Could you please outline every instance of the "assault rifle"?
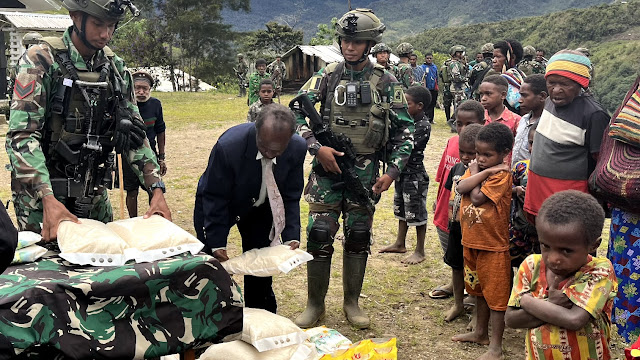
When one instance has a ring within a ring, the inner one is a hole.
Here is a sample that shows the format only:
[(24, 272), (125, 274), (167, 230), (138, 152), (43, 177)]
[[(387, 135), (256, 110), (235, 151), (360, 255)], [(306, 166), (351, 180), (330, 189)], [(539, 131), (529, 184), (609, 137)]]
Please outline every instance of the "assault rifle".
[[(321, 117), (305, 92), (293, 98), (288, 106), (295, 112), (299, 113), (309, 119), (309, 123), (312, 131), (316, 139), (324, 146), (330, 147), (340, 152), (344, 153), (344, 155), (335, 157), (337, 163), (342, 173), (337, 175), (340, 181), (333, 185), (332, 189), (336, 190), (341, 188), (345, 188), (352, 192), (356, 202), (367, 209), (370, 214), (373, 214), (375, 210), (375, 201), (379, 199), (379, 195), (375, 195), (372, 190), (364, 186), (360, 180), (355, 170), (356, 153), (353, 148), (350, 138), (342, 134), (334, 134), (329, 125), (323, 122)], [(319, 163), (314, 170), (320, 173), (326, 173)]]

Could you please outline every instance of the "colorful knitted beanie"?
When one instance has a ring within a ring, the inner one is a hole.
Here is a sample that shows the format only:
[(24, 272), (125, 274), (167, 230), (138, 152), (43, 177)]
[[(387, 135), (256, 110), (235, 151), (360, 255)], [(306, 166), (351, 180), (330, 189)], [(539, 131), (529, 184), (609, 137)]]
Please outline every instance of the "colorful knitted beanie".
[(572, 50), (561, 50), (552, 56), (549, 60), (546, 69), (545, 78), (551, 74), (562, 76), (571, 79), (579, 84), (584, 88), (589, 87), (591, 63), (588, 57), (584, 56), (582, 53)]

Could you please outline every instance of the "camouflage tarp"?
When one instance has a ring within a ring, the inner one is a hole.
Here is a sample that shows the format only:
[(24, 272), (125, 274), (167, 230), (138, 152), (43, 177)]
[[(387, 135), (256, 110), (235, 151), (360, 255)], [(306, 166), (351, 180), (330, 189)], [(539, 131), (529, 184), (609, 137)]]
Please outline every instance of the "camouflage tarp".
[(37, 262), (8, 268), (0, 277), (0, 359), (8, 359), (19, 353), (21, 358), (66, 359), (139, 359), (177, 353), (186, 349), (220, 341), (224, 336), (242, 332), (242, 300), (239, 289), (217, 260), (209, 256), (182, 255), (152, 263), (130, 264), (120, 267), (93, 267), (73, 265), (56, 256), (48, 256)]

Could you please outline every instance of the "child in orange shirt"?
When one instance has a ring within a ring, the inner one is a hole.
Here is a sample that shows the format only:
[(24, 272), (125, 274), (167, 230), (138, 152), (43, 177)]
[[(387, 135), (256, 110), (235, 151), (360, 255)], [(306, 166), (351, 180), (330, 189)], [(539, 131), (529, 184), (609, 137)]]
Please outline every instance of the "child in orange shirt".
[[(477, 324), (474, 332), (453, 336), (452, 341), (474, 342), (489, 345), (488, 351), (479, 358), (485, 360), (502, 358), (502, 339), (504, 328), (504, 318), (510, 291), (510, 276), (511, 272), (509, 250), (509, 237), (508, 228), (512, 187), (512, 179), (509, 167), (504, 161), (511, 151), (514, 139), (512, 132), (507, 126), (500, 123), (490, 123), (481, 129), (476, 140), (476, 159), (472, 162), (456, 188), (459, 193), (463, 194), (460, 211), (466, 288), (468, 293), (477, 297)], [(491, 335), (487, 332), (491, 321)]]

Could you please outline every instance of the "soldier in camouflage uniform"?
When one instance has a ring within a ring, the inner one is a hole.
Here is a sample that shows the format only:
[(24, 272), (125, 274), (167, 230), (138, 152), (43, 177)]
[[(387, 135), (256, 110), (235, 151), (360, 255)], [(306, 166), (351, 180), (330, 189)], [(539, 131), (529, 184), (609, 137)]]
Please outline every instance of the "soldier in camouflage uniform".
[(130, 8), (136, 15), (140, 12), (128, 0), (87, 0), (81, 5), (73, 0), (64, 0), (63, 4), (69, 11), (73, 24), (60, 38), (43, 38), (39, 45), (32, 46), (20, 59), (14, 88), (6, 146), (12, 169), (12, 194), (19, 229), (41, 232), (44, 240), (49, 241), (56, 238), (58, 224), (64, 220), (78, 221), (79, 216), (106, 222), (113, 220), (106, 189), (110, 184), (114, 148), (129, 162), (139, 179), (153, 194), (148, 215), (156, 213), (170, 219), (171, 215), (164, 198), (164, 185), (158, 172), (160, 168), (146, 138), (145, 126), (134, 103), (131, 74), (124, 69), (124, 62), (105, 45), (111, 38), (118, 22), (124, 18), (126, 9)]
[(280, 102), (280, 95), (282, 90), (283, 82), (286, 78), (286, 66), (281, 60), (281, 55), (277, 55), (275, 61), (269, 66), (267, 70), (271, 75), (271, 80), (273, 81), (274, 89), (274, 97), (277, 97)]
[(487, 73), (492, 67), (493, 47), (493, 43), (485, 43), (481, 48), (481, 52), (484, 59), (473, 66), (469, 78), (469, 84), (471, 87), (472, 99), (479, 101), (478, 87)]
[[(453, 100), (454, 113), (460, 103), (467, 99), (467, 91), (469, 90), (468, 79), (468, 67), (463, 60), (464, 53), (466, 49), (461, 45), (455, 45), (451, 51), (451, 60), (448, 66), (448, 70), (451, 81), (451, 83), (449, 87), (451, 96)], [(449, 121), (452, 131), (456, 130), (455, 125)]]
[(247, 82), (246, 77), (248, 70), (248, 64), (244, 59), (244, 55), (241, 53), (237, 54), (238, 62), (237, 66), (233, 69), (235, 73), (238, 80), (239, 92), (237, 97), (246, 97), (246, 92)]
[(529, 45), (523, 48), (523, 60), (517, 65), (518, 69), (524, 73), (527, 76), (534, 74), (544, 74), (545, 69), (541, 65), (541, 64), (533, 59), (536, 54), (536, 50), (533, 46)]
[[(453, 100), (451, 92), (450, 93), (451, 79), (449, 70), (449, 66), (453, 59), (449, 58), (443, 63), (438, 72), (438, 73), (442, 87), (443, 99), (443, 105), (447, 123), (451, 123), (451, 107)], [(451, 52), (454, 47), (450, 48), (450, 54)]]
[(539, 63), (543, 70), (543, 74), (545, 73), (548, 60), (545, 57), (545, 51), (542, 49), (536, 49), (536, 56), (534, 60)]
[[(369, 50), (380, 41), (385, 27), (370, 9), (359, 9), (347, 12), (335, 25), (344, 62), (330, 64), (315, 75), (302, 87), (301, 92), (305, 92), (313, 103), (321, 102), (320, 111), (324, 120), (336, 134), (343, 134), (350, 139), (357, 155), (355, 169), (360, 181), (366, 189), (372, 189), (376, 196), (386, 190), (399, 175), (407, 162), (413, 147), (414, 124), (407, 111), (407, 106), (402, 87), (397, 84), (395, 77), (381, 66), (372, 64), (368, 58)], [(318, 142), (304, 117), (298, 115), (298, 133), (306, 139), (310, 154), (314, 156), (308, 183), (304, 191), (304, 198), (309, 203), (308, 240), (307, 249), (315, 258), (307, 264), (308, 278), (308, 298), (307, 309), (295, 319), (297, 325), (305, 328), (313, 326), (324, 315), (325, 309), (324, 301), (329, 283), (334, 239), (339, 227), (339, 216), (343, 215), (344, 244), (343, 267), (344, 310), (348, 320), (356, 327), (365, 328), (369, 327), (369, 317), (359, 308), (358, 301), (362, 286), (371, 242), (373, 214), (365, 205), (356, 201), (351, 190), (335, 186), (342, 182), (339, 168), (334, 158), (343, 154)], [(362, 92), (355, 102), (347, 101), (347, 86)], [(379, 161), (386, 159), (387, 171), (379, 177)], [(366, 95), (364, 104), (362, 93), (368, 89), (370, 93)]]
[(271, 75), (266, 72), (267, 65), (266, 60), (262, 59), (258, 59), (255, 64), (256, 72), (250, 75), (249, 81), (249, 85), (248, 104), (249, 106), (259, 100), (259, 96), (258, 93), (260, 88), (260, 84), (263, 79), (270, 79)]
[(371, 53), (376, 59), (376, 63), (382, 66), (389, 72), (396, 76), (397, 72), (397, 66), (391, 63), (390, 60), (391, 49), (387, 45), (383, 43), (378, 43), (371, 49)]
[(409, 58), (412, 53), (414, 49), (412, 45), (408, 43), (402, 43), (397, 46), (396, 51), (400, 61), (397, 67), (397, 73), (396, 75), (398, 80), (402, 85), (405, 90), (416, 83), (411, 65), (409, 63)]

